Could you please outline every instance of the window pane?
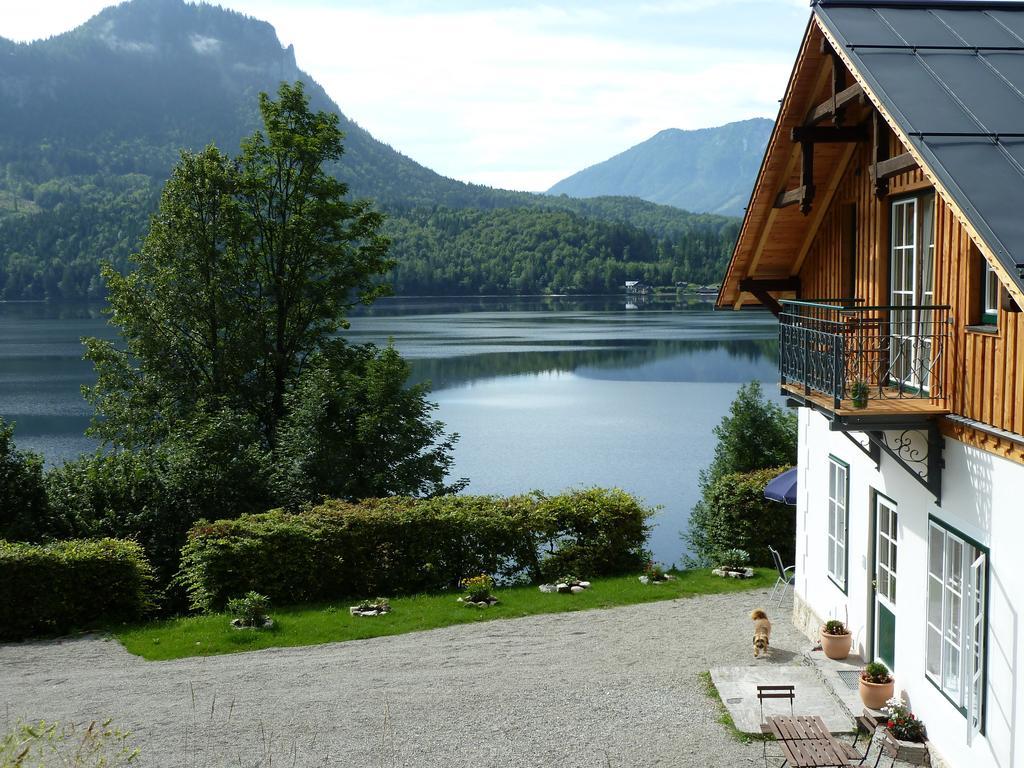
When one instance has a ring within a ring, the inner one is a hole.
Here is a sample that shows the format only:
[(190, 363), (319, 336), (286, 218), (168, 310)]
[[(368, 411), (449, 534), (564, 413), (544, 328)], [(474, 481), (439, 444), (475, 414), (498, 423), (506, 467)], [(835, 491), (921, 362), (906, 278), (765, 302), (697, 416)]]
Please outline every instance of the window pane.
[(960, 704), (960, 651), (949, 643), (944, 644), (945, 651), (943, 661), (943, 673), (942, 686), (948, 695), (952, 697), (956, 703)]
[(946, 582), (949, 587), (958, 593), (961, 592), (962, 584), (963, 556), (963, 543), (952, 536), (947, 536), (946, 553)]
[(830, 540), (828, 544), (828, 572), (834, 575), (836, 570), (835, 564), (836, 560), (835, 555), (835, 549), (832, 541)]
[(943, 566), (944, 535), (941, 529), (932, 524), (929, 534), (929, 573), (944, 581)]
[(938, 630), (942, 625), (942, 585), (934, 579), (928, 578), (928, 621)]
[(889, 533), (889, 514), (882, 507), (881, 514), (878, 515), (879, 519), (879, 529), (881, 533), (888, 535)]
[(927, 673), (937, 679), (939, 678), (941, 666), (941, 637), (937, 630), (929, 629), (927, 633), (927, 664), (926, 669)]

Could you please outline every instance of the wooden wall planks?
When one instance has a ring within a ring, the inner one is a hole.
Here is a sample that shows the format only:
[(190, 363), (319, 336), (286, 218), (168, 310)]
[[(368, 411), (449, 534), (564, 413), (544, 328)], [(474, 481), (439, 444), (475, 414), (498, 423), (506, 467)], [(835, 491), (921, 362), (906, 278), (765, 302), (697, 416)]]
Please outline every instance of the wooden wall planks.
[[(951, 209), (937, 197), (935, 219), (935, 304), (950, 304), (951, 328), (940, 369), (947, 406), (952, 412), (1017, 435), (1024, 435), (1024, 312), (1014, 314), (1001, 308), (995, 332), (979, 329), (982, 256)], [(871, 154), (869, 146), (861, 146), (854, 152), (800, 271), (803, 299), (848, 297), (850, 266), (849, 226), (842, 223), (851, 205), (856, 206), (855, 295), (869, 305), (890, 303), (888, 291), (890, 232), (890, 207), (893, 199), (929, 187), (920, 169), (891, 178), (888, 197), (880, 199), (875, 195), (869, 169)], [(982, 449), (1024, 463), (1024, 436), (1019, 443), (951, 422), (943, 422), (944, 433)], [(890, 154), (894, 156), (906, 150), (891, 134)]]

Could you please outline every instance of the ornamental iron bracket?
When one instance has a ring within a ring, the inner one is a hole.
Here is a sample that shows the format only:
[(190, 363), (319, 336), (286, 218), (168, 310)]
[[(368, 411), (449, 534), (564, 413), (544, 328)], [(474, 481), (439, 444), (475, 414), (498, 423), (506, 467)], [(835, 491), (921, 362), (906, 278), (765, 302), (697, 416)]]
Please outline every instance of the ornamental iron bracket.
[(884, 452), (934, 496), (937, 505), (941, 507), (941, 480), (945, 462), (943, 457), (944, 441), (936, 421), (931, 420), (924, 426), (900, 430), (885, 431), (873, 430), (865, 433), (873, 447)]
[(878, 445), (869, 439), (867, 446), (855, 438), (851, 432), (847, 431), (842, 432), (850, 441), (850, 442), (870, 459), (877, 469), (880, 463), (881, 451)]

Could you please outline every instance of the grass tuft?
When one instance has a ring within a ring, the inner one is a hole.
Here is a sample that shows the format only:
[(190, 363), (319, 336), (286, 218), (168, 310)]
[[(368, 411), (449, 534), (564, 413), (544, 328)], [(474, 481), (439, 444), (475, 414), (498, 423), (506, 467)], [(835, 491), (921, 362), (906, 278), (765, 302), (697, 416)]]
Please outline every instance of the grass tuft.
[(745, 744), (763, 741), (772, 739), (768, 734), (749, 734), (738, 729), (732, 717), (721, 698), (719, 691), (713, 681), (710, 671), (704, 671), (699, 676), (704, 686), (706, 694), (716, 702), (719, 713), (717, 721), (724, 726), (732, 737), (737, 741)]
[(455, 601), (459, 593), (452, 592), (392, 598), (392, 613), (372, 618), (350, 616), (347, 608), (359, 599), (326, 604), (271, 608), (274, 625), (270, 630), (235, 629), (230, 626), (230, 615), (221, 613), (164, 620), (113, 630), (112, 634), (132, 653), (152, 661), (240, 652), (273, 647), (293, 647), (395, 635), (456, 625), (545, 614), (607, 608), (708, 594), (735, 592), (769, 587), (776, 576), (770, 569), (756, 569), (754, 578), (743, 580), (718, 578), (705, 569), (679, 572), (674, 580), (653, 585), (642, 585), (635, 575), (594, 580), (590, 589), (574, 595), (541, 593), (536, 586), (523, 586), (494, 590), (500, 604), (486, 609), (471, 608)]

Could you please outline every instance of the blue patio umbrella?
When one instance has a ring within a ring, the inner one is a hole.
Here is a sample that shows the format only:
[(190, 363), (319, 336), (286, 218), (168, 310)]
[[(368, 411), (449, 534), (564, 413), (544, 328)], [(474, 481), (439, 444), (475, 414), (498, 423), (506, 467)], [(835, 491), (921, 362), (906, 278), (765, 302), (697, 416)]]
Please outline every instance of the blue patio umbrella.
[(769, 482), (766, 486), (764, 492), (765, 498), (790, 505), (796, 505), (797, 480), (797, 468), (795, 467), (782, 473)]

